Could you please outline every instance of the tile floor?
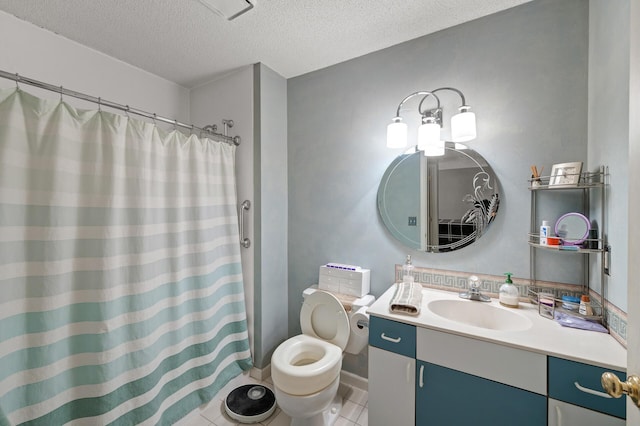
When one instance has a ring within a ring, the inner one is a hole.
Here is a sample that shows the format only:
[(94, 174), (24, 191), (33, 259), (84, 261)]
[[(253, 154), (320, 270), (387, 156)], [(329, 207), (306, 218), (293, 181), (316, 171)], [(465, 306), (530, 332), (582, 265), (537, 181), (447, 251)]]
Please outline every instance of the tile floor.
[[(224, 400), (229, 392), (238, 386), (253, 383), (260, 383), (273, 390), (273, 385), (270, 378), (263, 382), (253, 379), (247, 373), (237, 377), (225, 386), (214, 399), (195, 410), (176, 424), (180, 426), (232, 426), (241, 425), (227, 416), (224, 409)], [(368, 426), (368, 392), (358, 388), (340, 384), (339, 392), (344, 397), (343, 406), (335, 426)], [(273, 415), (266, 420), (255, 425), (282, 426), (289, 426), (291, 419), (277, 407)]]

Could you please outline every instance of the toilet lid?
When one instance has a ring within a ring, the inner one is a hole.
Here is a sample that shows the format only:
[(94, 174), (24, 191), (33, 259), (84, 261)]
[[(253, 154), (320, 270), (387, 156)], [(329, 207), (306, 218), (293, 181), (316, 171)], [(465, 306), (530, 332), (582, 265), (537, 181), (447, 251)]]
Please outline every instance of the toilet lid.
[(344, 350), (349, 340), (350, 328), (347, 314), (341, 302), (332, 294), (322, 291), (316, 291), (305, 298), (300, 315), (300, 323), (303, 334), (327, 341), (339, 347)]

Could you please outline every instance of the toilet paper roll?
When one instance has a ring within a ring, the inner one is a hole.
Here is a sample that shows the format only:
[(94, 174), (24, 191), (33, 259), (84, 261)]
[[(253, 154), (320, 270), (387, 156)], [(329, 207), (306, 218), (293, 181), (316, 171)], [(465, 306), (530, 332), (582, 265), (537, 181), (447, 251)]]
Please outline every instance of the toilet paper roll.
[[(368, 329), (369, 321), (369, 314), (366, 313), (367, 307), (360, 307), (350, 318), (350, 327), (352, 331), (356, 337), (361, 337), (368, 338), (369, 328)], [(357, 326), (358, 321), (364, 322), (368, 326), (361, 328)]]

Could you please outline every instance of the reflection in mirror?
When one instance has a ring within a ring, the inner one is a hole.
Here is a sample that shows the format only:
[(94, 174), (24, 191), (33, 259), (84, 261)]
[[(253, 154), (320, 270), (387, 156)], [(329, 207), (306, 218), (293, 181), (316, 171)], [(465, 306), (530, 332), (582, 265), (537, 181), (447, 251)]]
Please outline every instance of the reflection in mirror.
[(500, 198), (496, 176), (482, 156), (470, 149), (455, 149), (453, 144), (448, 143), (443, 157), (426, 157), (419, 151), (398, 156), (387, 169), (382, 179), (378, 192), (378, 209), (383, 222), (391, 234), (406, 246), (413, 249), (429, 252), (446, 252), (459, 249), (473, 243), (485, 233), (488, 227), (494, 220), (498, 210)]

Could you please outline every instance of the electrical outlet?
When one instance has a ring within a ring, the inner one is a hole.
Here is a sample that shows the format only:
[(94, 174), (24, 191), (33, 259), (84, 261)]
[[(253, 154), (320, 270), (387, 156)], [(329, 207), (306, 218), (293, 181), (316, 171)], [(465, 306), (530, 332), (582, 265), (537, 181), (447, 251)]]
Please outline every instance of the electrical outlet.
[(611, 247), (610, 245), (606, 245), (604, 249), (605, 252), (604, 257), (604, 264), (603, 266), (604, 272), (607, 276), (611, 276), (610, 264), (611, 260), (610, 258), (611, 254)]
[(417, 217), (413, 216), (409, 216), (411, 217), (408, 217), (408, 226), (417, 226)]

